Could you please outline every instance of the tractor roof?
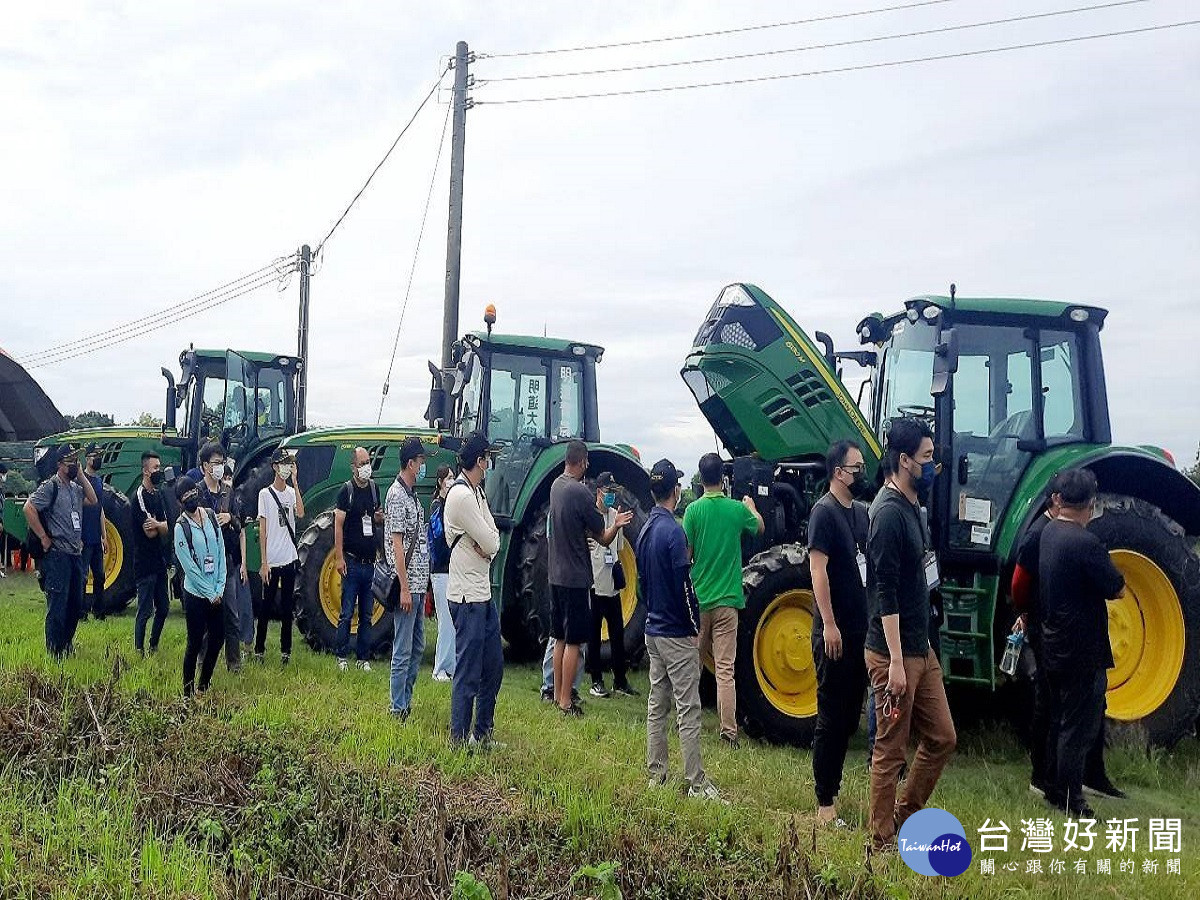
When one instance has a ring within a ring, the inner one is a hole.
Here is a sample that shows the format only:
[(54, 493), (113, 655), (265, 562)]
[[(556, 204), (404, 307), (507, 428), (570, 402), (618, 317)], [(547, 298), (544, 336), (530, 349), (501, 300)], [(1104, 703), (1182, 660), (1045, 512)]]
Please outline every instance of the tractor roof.
[[(489, 337), (486, 332), (476, 331), (471, 335), (481, 342), (489, 342), (494, 347), (517, 350), (529, 350), (570, 355), (590, 355), (599, 359), (603, 354), (604, 348), (594, 344), (558, 338), (494, 333)], [(583, 348), (581, 353), (573, 348)]]
[(896, 323), (906, 318), (916, 322), (916, 317), (935, 319), (941, 310), (953, 317), (961, 315), (981, 320), (994, 319), (993, 324), (1006, 324), (1003, 320), (1019, 320), (1028, 325), (1038, 325), (1037, 320), (1043, 320), (1048, 325), (1058, 322), (1068, 325), (1077, 325), (1088, 322), (1102, 329), (1107, 312), (1104, 308), (1069, 302), (1022, 298), (993, 298), (951, 297), (940, 295), (921, 295), (906, 300), (902, 311), (886, 316), (876, 311), (858, 323), (856, 330), (863, 343), (882, 343), (887, 337)]
[[(239, 355), (254, 363), (267, 364), (275, 363), (277, 360), (284, 359), (292, 363), (296, 362), (298, 358), (293, 354), (280, 354), (256, 351), (232, 350)], [(224, 360), (229, 350), (223, 349), (197, 349), (190, 351), (184, 351), (184, 353), (190, 352), (194, 353), (197, 359), (219, 359)]]

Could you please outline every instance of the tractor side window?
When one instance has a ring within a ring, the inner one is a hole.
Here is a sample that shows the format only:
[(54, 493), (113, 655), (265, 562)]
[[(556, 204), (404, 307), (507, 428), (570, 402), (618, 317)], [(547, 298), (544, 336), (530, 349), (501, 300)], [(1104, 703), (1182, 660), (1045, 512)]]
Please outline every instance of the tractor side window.
[(958, 370), (954, 378), (954, 431), (959, 434), (987, 435), (990, 431), (989, 412), (989, 361), (987, 356), (960, 356)]
[(282, 434), (286, 431), (285, 411), (286, 407), (285, 396), (285, 381), (283, 373), (275, 369), (264, 368), (259, 371), (255, 400), (259, 437), (271, 434)]
[(1076, 338), (1074, 334), (1064, 332), (1044, 331), (1041, 336), (1041, 367), (1044, 411), (1044, 432), (1047, 440), (1064, 439), (1082, 439), (1084, 434), (1081, 389), (1077, 374), (1079, 370)]
[(201, 444), (207, 441), (219, 440), (221, 434), (223, 421), (228, 415), (226, 399), (226, 382), (222, 379), (213, 377), (205, 378), (202, 399), (202, 407), (200, 428), (198, 432)]
[(471, 377), (463, 387), (459, 419), (459, 434), (466, 435), (480, 429), (481, 425), (478, 421), (482, 390), (483, 368), (479, 360), (475, 359)]
[(555, 364), (557, 375), (557, 384), (551, 412), (551, 436), (559, 440), (582, 437), (582, 367), (577, 363), (566, 363), (560, 362)]

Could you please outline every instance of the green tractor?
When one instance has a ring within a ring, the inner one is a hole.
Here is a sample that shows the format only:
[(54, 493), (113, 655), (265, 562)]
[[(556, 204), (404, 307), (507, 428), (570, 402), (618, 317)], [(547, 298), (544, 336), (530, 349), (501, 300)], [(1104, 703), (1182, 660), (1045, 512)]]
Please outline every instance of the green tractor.
[[(1018, 544), (1039, 512), (1044, 489), (1055, 472), (1083, 466), (1095, 473), (1102, 493), (1102, 515), (1089, 526), (1103, 540), (1128, 583), (1125, 597), (1108, 605), (1115, 667), (1108, 672), (1107, 714), (1111, 723), (1136, 728), (1150, 743), (1169, 746), (1193, 730), (1200, 708), (1200, 491), (1159, 448), (1113, 445), (1100, 343), (1105, 310), (1079, 304), (1019, 299), (971, 299), (930, 295), (910, 299), (894, 315), (871, 314), (856, 329), (866, 349), (839, 353), (820, 331), (815, 344), (765, 292), (750, 284), (724, 287), (699, 331), (680, 374), (730, 455), (734, 494), (754, 493), (768, 526), (764, 537), (747, 545), (744, 581), (747, 603), (740, 625), (737, 666), (738, 710), (748, 732), (776, 741), (810, 745), (816, 719), (816, 681), (810, 642), (815, 607), (805, 549), (808, 513), (827, 487), (822, 454), (835, 439), (856, 439), (876, 480), (887, 426), (895, 417), (916, 416), (932, 424), (941, 469), (929, 503), (930, 522), (942, 569), (941, 663), (955, 699), (1002, 686), (997, 664), (1015, 615), (1007, 599)], [(840, 378), (844, 360), (871, 370), (855, 399)]]
[[(75, 430), (44, 437), (33, 448), (33, 461), (37, 481), (52, 476), (53, 470), (43, 462), (49, 449), (67, 442), (83, 448), (94, 442), (102, 452), (103, 506), (105, 512), (108, 550), (104, 562), (106, 611), (115, 612), (126, 607), (135, 592), (131, 547), (132, 529), (129, 500), (141, 479), (141, 454), (150, 449), (160, 454), (163, 466), (181, 473), (196, 466), (199, 448), (212, 439), (224, 444), (235, 467), (234, 488), (239, 491), (247, 481), (262, 480), (265, 462), (281, 440), (297, 430), (296, 379), (303, 362), (296, 356), (226, 350), (185, 350), (179, 356), (181, 376), (177, 383), (168, 369), (161, 370), (168, 383), (163, 428), (107, 427)], [(6, 498), (4, 512), (5, 531), (15, 540), (23, 540), (27, 529), (21, 509), (25, 497)], [(165, 494), (173, 514), (173, 497), (168, 490)], [(182, 429), (177, 424), (179, 410), (183, 413)], [(90, 575), (85, 590), (92, 591)]]
[[(622, 560), (627, 572), (637, 571), (631, 547), (650, 503), (648, 476), (632, 446), (601, 444), (595, 373), (604, 348), (562, 339), (492, 334), (490, 329), (466, 335), (453, 345), (449, 373), (430, 363), (433, 382), (425, 427), (330, 428), (307, 431), (288, 438), (282, 445), (295, 453), (308, 517), (299, 527), (301, 570), (298, 583), (297, 620), (310, 645), (318, 649), (332, 649), (341, 601), (341, 582), (333, 553), (333, 504), (337, 491), (350, 477), (352, 454), (357, 445), (368, 450), (381, 492), (385, 493), (399, 471), (399, 447), (406, 435), (418, 435), (430, 451), (424, 480), (418, 482), (416, 492), (428, 509), (439, 464), (453, 464), (464, 436), (476, 430), (485, 432), (498, 450), (484, 487), (501, 532), (501, 546), (492, 568), (493, 593), (502, 611), (502, 630), (512, 657), (524, 660), (537, 654), (549, 630), (546, 529), (550, 483), (563, 471), (567, 441), (578, 438), (588, 442), (591, 475), (611, 470), (625, 488), (622, 504), (635, 510)], [(626, 650), (636, 657), (641, 651), (645, 609), (638, 604), (636, 578), (630, 577), (623, 598), (626, 622)], [(391, 617), (378, 602), (371, 615), (369, 644), (382, 654), (391, 645)], [(355, 613), (352, 633), (362, 626)]]

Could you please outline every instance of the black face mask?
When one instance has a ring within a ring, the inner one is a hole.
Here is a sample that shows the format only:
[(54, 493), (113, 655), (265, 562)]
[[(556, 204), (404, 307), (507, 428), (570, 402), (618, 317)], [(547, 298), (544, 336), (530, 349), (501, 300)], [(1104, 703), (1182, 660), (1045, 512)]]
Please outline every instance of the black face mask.
[(199, 508), (200, 500), (198, 493), (190, 494), (182, 499), (181, 502), (182, 508), (189, 513), (193, 513)]
[(163, 480), (163, 474), (161, 470), (154, 472), (150, 475), (150, 483), (155, 486), (160, 485)]
[(869, 485), (865, 473), (861, 471), (854, 473), (853, 479), (848, 488), (853, 498), (858, 499), (866, 495), (869, 489)]
[(79, 467), (77, 463), (73, 464), (69, 464), (66, 468), (66, 473), (69, 480), (74, 480), (78, 477), (79, 471)]

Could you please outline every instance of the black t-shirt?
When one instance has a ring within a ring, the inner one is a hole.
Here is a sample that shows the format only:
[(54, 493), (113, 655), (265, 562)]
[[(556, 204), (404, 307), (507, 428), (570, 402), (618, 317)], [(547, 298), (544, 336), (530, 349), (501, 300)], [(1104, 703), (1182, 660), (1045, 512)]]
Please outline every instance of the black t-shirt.
[(596, 506), (595, 494), (579, 481), (563, 473), (552, 484), (550, 497), (549, 532), (549, 581), (551, 585), (589, 589), (594, 585), (590, 552), (587, 541), (589, 534), (598, 536), (605, 531), (605, 521)]
[(135, 577), (140, 578), (165, 572), (167, 567), (168, 542), (162, 537), (148, 537), (142, 527), (148, 516), (161, 522), (166, 520), (165, 503), (160, 489), (152, 491), (139, 484), (131, 499), (131, 518), (133, 526), (133, 545), (135, 560)]
[(1026, 612), (1027, 636), (1035, 646), (1035, 651), (1041, 639), (1041, 609), (1042, 601), (1040, 596), (1039, 575), (1041, 537), (1050, 519), (1043, 514), (1038, 516), (1023, 539), (1017, 554), (1017, 563), (1031, 576), (1030, 595), (1030, 604)]
[(1047, 523), (1041, 536), (1038, 572), (1042, 607), (1042, 662), (1050, 671), (1064, 671), (1111, 668), (1114, 663), (1109, 639), (1107, 600), (1117, 595), (1124, 585), (1124, 579), (1099, 539), (1084, 528), (1070, 522), (1055, 520)]
[[(856, 555), (861, 552), (865, 555), (869, 528), (869, 519), (866, 505), (855, 502), (847, 509), (831, 493), (827, 493), (814, 506), (809, 522), (809, 550), (822, 551), (828, 558), (827, 569), (832, 607), (837, 626), (844, 636), (864, 639), (867, 628), (867, 597)], [(819, 613), (814, 611), (813, 635), (819, 639), (823, 634), (823, 621)]]
[(925, 656), (930, 648), (930, 595), (924, 567), (924, 556), (930, 545), (919, 508), (897, 490), (885, 487), (877, 500), (868, 538), (868, 593), (870, 609), (866, 647), (884, 656), (889, 653), (882, 625), (882, 616), (898, 614), (902, 652), (903, 656)]
[(336, 508), (346, 513), (343, 529), (343, 551), (361, 560), (375, 561), (377, 553), (377, 545), (375, 535), (383, 526), (371, 521), (372, 536), (364, 536), (362, 522), (363, 516), (372, 517), (379, 504), (379, 495), (373, 481), (362, 487), (351, 481), (343, 485), (336, 498)]
[(222, 482), (216, 495), (209, 490), (206, 482), (202, 479), (197, 484), (200, 495), (201, 505), (206, 506), (215, 513), (227, 512), (231, 514), (230, 521), (221, 529), (225, 550), (228, 570), (232, 572), (234, 567), (240, 566), (242, 560), (239, 535), (242, 526), (235, 512), (231, 489)]

